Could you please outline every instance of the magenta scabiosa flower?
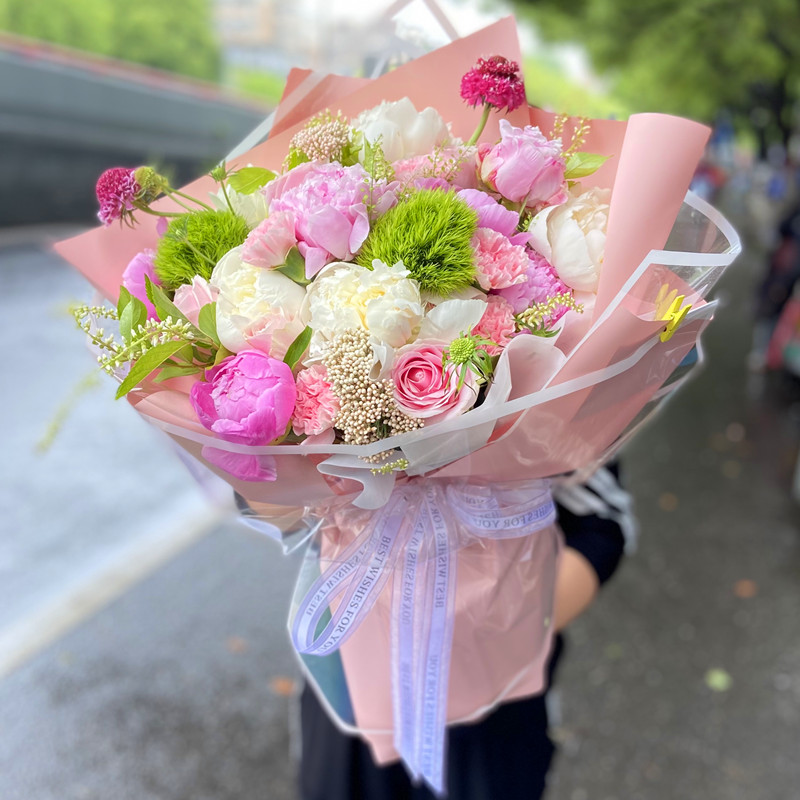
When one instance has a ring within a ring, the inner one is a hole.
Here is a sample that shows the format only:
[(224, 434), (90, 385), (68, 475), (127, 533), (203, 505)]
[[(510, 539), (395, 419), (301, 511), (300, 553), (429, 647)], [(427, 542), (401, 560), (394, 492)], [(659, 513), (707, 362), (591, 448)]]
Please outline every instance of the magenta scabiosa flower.
[(512, 111), (522, 105), (525, 101), (524, 83), (519, 73), (519, 64), (497, 54), (487, 59), (479, 58), (477, 64), (462, 77), (460, 92), (461, 96), (470, 106), (487, 105), (500, 110), (505, 109)]
[(141, 192), (141, 188), (136, 178), (135, 169), (120, 167), (115, 167), (107, 170), (101, 174), (96, 185), (96, 193), (100, 208), (98, 212), (98, 218), (106, 226), (117, 220), (124, 220), (127, 216), (132, 217), (132, 212), (137, 195)]

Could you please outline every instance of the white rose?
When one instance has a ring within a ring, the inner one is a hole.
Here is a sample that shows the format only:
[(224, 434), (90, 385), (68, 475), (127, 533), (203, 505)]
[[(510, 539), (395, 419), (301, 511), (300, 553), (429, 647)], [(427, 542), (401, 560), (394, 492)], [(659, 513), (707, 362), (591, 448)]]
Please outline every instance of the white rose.
[(375, 143), (380, 137), (380, 145), (387, 160), (391, 162), (429, 153), (437, 146), (447, 144), (450, 138), (447, 126), (437, 111), (429, 106), (419, 113), (408, 97), (394, 102), (384, 102), (373, 108), (365, 111), (352, 121), (353, 127), (362, 132), (369, 143)]
[(325, 267), (307, 288), (304, 318), (314, 331), (311, 342), (311, 356), (323, 352), (327, 342), (342, 332), (352, 329), (365, 329), (376, 345), (395, 349), (407, 343), (415, 336), (424, 314), (418, 283), (408, 277), (409, 273), (400, 261), (391, 267), (376, 259), (371, 270), (351, 263), (336, 262)]
[(249, 348), (259, 349), (275, 358), (282, 359), (290, 345), (304, 328), (299, 312), (305, 296), (304, 289), (280, 272), (252, 266), (241, 260), (242, 245), (229, 251), (214, 268), (209, 283), (219, 291), (216, 309), (217, 330), (221, 343), (229, 350), (236, 353)]
[(596, 292), (604, 254), (608, 217), (610, 190), (593, 189), (579, 195), (570, 197), (564, 204), (545, 208), (534, 217), (530, 224), (531, 246), (549, 261), (563, 282), (576, 291)]
[(226, 186), (227, 195), (230, 202), (230, 208), (221, 189), (210, 195), (213, 205), (219, 210), (228, 211), (232, 208), (235, 213), (243, 218), (251, 230), (264, 220), (268, 216), (268, 211), (265, 196), (259, 191), (249, 194), (241, 194), (230, 187)]

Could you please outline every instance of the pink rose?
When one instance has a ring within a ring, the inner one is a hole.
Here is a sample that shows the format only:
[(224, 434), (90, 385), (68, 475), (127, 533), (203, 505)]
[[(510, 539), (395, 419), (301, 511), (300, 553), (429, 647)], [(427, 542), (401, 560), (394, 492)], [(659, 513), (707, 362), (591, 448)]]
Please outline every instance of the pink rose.
[(481, 345), (491, 356), (499, 355), (512, 338), (515, 332), (514, 312), (509, 303), (497, 295), (488, 295), (486, 309), (478, 324), (472, 329), (472, 333), (493, 341), (496, 345)]
[(240, 480), (250, 482), (264, 482), (277, 480), (277, 466), (274, 458), (267, 455), (256, 455), (235, 453), (209, 446), (203, 446), (201, 453), (202, 457), (211, 464), (230, 474)]
[(203, 306), (215, 302), (219, 293), (217, 288), (210, 285), (206, 279), (196, 274), (190, 284), (182, 284), (176, 291), (173, 299), (173, 303), (193, 325), (197, 326), (200, 312)]
[(291, 369), (284, 363), (257, 351), (248, 350), (227, 358), (206, 372), (206, 381), (197, 382), (191, 388), (190, 399), (200, 422), (223, 439), (237, 443), (257, 445), (267, 444), (284, 433), (294, 408), (297, 393)]
[(524, 282), (529, 263), (526, 247), (512, 244), (506, 236), (488, 228), (478, 228), (471, 242), (475, 258), (477, 281), (485, 291), (501, 289)]
[(242, 260), (250, 265), (266, 268), (273, 268), (284, 264), (288, 253), (297, 243), (294, 230), (294, 217), (290, 214), (283, 212), (276, 212), (268, 217), (249, 233), (242, 250)]
[(527, 126), (523, 129), (512, 126), (506, 119), (500, 119), (501, 142), (493, 146), (483, 144), (478, 147), (478, 162), (481, 180), (493, 190), (512, 202), (533, 206), (544, 203), (552, 204), (564, 201), (567, 197), (564, 182), (565, 163), (560, 140), (549, 140), (535, 127)]
[(160, 285), (160, 281), (155, 272), (153, 263), (156, 252), (151, 249), (146, 249), (138, 253), (129, 263), (122, 274), (122, 285), (129, 291), (131, 295), (142, 301), (146, 305), (149, 319), (158, 319), (154, 306), (147, 297), (145, 275), (155, 284)]
[(333, 423), (340, 410), (340, 403), (327, 379), (327, 370), (322, 364), (316, 364), (299, 372), (296, 379), (298, 396), (292, 420), (293, 429), (296, 434), (318, 435), (333, 427)]
[(412, 417), (425, 419), (430, 424), (460, 415), (470, 408), (477, 400), (478, 390), (474, 374), (469, 369), (462, 385), (458, 388), (460, 370), (450, 366), (445, 373), (443, 369), (443, 354), (448, 345), (438, 342), (418, 342), (399, 349), (392, 370), (392, 379), (394, 383), (394, 399), (401, 411)]

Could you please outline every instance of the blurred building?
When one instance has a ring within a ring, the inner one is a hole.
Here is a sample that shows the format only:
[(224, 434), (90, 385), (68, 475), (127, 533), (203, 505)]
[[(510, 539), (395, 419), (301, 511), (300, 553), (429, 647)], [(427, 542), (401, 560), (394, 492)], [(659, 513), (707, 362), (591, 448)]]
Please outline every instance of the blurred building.
[(93, 184), (106, 167), (155, 163), (180, 184), (207, 170), (263, 119), (267, 109), (255, 103), (232, 97), (213, 85), (145, 67), (81, 53), (53, 45), (0, 33), (0, 170), (4, 185), (15, 189), (0, 196), (0, 226), (61, 221), (93, 221), (96, 208)]
[(347, 45), (352, 35), (353, 27), (341, 13), (343, 5), (323, 0), (294, 0), (290, 3), (280, 0), (216, 0), (215, 17), (217, 33), (222, 46), (224, 63), (227, 68), (245, 68), (285, 75), (294, 66), (340, 72), (353, 71), (353, 54)]

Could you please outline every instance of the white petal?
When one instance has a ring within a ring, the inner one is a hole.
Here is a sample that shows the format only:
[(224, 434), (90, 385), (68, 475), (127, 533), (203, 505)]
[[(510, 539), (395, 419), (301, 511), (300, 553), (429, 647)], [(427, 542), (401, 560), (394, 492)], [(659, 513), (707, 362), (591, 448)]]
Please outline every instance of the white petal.
[(421, 325), (418, 340), (433, 340), (449, 343), (463, 334), (469, 332), (480, 320), (486, 308), (486, 303), (481, 300), (447, 300), (434, 307), (427, 315)]
[(550, 206), (539, 212), (530, 222), (529, 229), (531, 236), (529, 243), (532, 248), (550, 261), (552, 257), (552, 250), (548, 236), (548, 227), (547, 222), (549, 215), (558, 207), (554, 206)]

